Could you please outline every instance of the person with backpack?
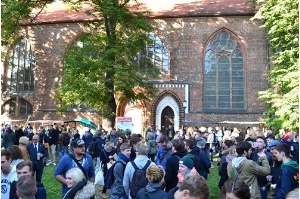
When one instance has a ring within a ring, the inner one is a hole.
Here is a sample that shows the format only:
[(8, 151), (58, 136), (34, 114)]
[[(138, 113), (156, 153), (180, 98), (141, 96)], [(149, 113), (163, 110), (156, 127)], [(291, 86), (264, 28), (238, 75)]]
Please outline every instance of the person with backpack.
[[(103, 172), (103, 176), (106, 176), (107, 170), (108, 172), (108, 165), (106, 164), (110, 163), (113, 164), (116, 156), (116, 151), (114, 147), (114, 145), (110, 140), (106, 140), (106, 144), (104, 146), (103, 150), (101, 150), (100, 155), (101, 164)], [(104, 184), (102, 193), (105, 194), (107, 189)]]
[(67, 153), (68, 149), (68, 145), (70, 144), (70, 137), (67, 131), (66, 132), (66, 128), (64, 128), (63, 127), (62, 132), (63, 133), (59, 134), (60, 147), (59, 145), (58, 151), (59, 157), (62, 158), (63, 156), (69, 154)]
[(88, 149), (88, 148), (92, 142), (93, 136), (93, 134), (91, 132), (89, 127), (86, 127), (86, 132), (83, 134), (82, 139), (83, 141), (84, 139), (85, 144), (85, 148)]
[(111, 188), (111, 195), (110, 199), (117, 199), (121, 198), (125, 196), (124, 188), (123, 187), (123, 183), (124, 173), (126, 165), (131, 159), (130, 160), (131, 149), (131, 145), (128, 143), (122, 143), (120, 147), (120, 153), (119, 151), (117, 158), (116, 156), (116, 161), (114, 165), (112, 166), (113, 172), (111, 173), (112, 175), (112, 179), (110, 178), (111, 179), (110, 182), (113, 182), (112, 186), (110, 187), (111, 186), (107, 183), (108, 179), (107, 181), (108, 176), (107, 176), (109, 172), (107, 172), (107, 174), (105, 177), (104, 182), (106, 183), (105, 185), (108, 189)]
[(148, 147), (143, 143), (139, 143), (136, 147), (137, 156), (134, 161), (129, 162), (126, 166), (124, 174), (123, 185), (125, 192), (129, 199), (135, 199), (138, 192), (141, 188), (145, 188), (148, 183), (148, 179), (146, 177), (146, 171), (149, 166), (154, 165), (156, 164), (152, 162), (151, 162), (149, 158), (148, 157)]
[(136, 197), (136, 199), (157, 199), (168, 196), (166, 192), (162, 190), (162, 187), (164, 175), (164, 171), (160, 166), (152, 165), (153, 166), (149, 166), (146, 172), (146, 176), (149, 181), (149, 182), (146, 187), (141, 189), (138, 193)]
[(95, 173), (96, 175), (100, 168), (100, 153), (102, 149), (103, 149), (105, 144), (105, 140), (103, 138), (102, 140), (103, 134), (100, 130), (97, 130), (94, 135), (93, 137), (93, 141), (92, 142), (87, 150), (88, 154), (89, 153), (96, 163), (95, 169)]

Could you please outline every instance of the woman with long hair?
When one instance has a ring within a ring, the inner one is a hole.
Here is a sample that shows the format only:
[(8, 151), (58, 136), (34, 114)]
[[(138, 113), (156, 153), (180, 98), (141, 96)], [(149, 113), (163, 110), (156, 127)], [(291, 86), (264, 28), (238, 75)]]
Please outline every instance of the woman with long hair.
[(117, 146), (117, 150), (116, 150), (118, 155), (119, 151), (120, 153), (120, 147), (123, 143), (127, 142), (127, 140), (125, 136), (123, 135), (119, 135), (118, 140)]

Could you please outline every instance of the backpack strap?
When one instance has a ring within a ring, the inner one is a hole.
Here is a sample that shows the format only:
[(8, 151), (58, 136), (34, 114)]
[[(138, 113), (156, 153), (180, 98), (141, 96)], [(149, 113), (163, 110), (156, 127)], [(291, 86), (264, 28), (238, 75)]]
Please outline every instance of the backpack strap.
[(133, 162), (135, 161), (131, 161), (131, 163), (135, 170), (138, 169), (137, 165)]
[(145, 172), (151, 163), (151, 161), (149, 159), (147, 163), (143, 168), (143, 169)]
[[(148, 168), (151, 163), (151, 162), (149, 159), (146, 164), (143, 168), (142, 168), (145, 172), (147, 168)], [(132, 162), (131, 160), (131, 163), (135, 170), (139, 169), (133, 160)]]
[(172, 151), (172, 146), (165, 154), (161, 160), (160, 162), (163, 162)]
[(79, 168), (81, 169), (85, 176), (88, 181), (88, 177), (84, 168), (83, 167), (78, 161), (72, 154), (69, 154), (69, 157), (73, 159)]

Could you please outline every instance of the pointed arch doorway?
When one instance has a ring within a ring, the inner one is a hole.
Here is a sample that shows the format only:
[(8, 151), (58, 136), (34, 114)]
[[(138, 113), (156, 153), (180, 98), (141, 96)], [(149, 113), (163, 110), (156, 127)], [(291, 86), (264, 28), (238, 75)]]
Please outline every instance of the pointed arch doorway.
[(167, 129), (168, 129), (169, 125), (174, 126), (174, 113), (173, 109), (169, 106), (166, 106), (163, 110), (161, 116), (161, 129), (163, 133), (166, 133)]
[(166, 130), (170, 124), (171, 125), (174, 126), (175, 131), (178, 130), (179, 130), (179, 109), (178, 105), (176, 101), (172, 96), (168, 95), (169, 96), (165, 96), (158, 104), (156, 110), (156, 126), (158, 126), (161, 130), (162, 132), (166, 132)]

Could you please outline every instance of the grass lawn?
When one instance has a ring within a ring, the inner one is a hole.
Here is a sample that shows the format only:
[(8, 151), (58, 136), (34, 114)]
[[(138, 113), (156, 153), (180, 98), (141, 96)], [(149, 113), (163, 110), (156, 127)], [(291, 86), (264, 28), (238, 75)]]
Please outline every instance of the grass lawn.
[[(56, 166), (51, 165), (46, 167), (45, 166), (44, 171), (42, 181), (46, 189), (47, 193), (47, 199), (57, 199), (61, 198), (61, 185), (58, 181), (57, 182), (53, 176), (54, 171), (56, 167)], [(208, 178), (208, 184), (210, 191), (210, 199), (218, 199), (219, 197), (219, 193), (220, 191), (217, 185), (218, 185), (219, 178), (220, 178), (218, 174), (218, 167), (215, 165), (217, 164), (215, 160), (213, 164), (214, 165), (214, 169), (211, 169)]]

